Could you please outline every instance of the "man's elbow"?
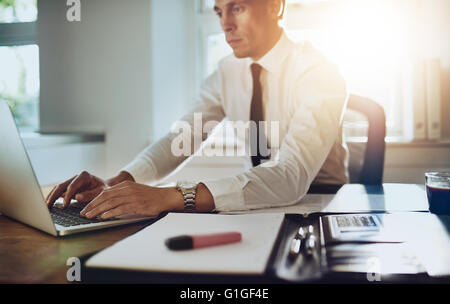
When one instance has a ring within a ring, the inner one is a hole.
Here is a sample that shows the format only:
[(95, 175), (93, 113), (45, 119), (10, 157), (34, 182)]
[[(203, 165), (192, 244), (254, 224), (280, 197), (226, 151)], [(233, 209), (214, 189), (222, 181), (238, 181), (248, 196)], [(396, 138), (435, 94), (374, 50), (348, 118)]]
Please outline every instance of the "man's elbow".
[(291, 190), (286, 193), (287, 197), (286, 198), (290, 204), (294, 204), (300, 201), (307, 193), (312, 182), (312, 178), (310, 176), (309, 172), (305, 169), (303, 165), (297, 164), (295, 170), (288, 170), (291, 172), (287, 174), (287, 177), (290, 181), (291, 184), (290, 187)]

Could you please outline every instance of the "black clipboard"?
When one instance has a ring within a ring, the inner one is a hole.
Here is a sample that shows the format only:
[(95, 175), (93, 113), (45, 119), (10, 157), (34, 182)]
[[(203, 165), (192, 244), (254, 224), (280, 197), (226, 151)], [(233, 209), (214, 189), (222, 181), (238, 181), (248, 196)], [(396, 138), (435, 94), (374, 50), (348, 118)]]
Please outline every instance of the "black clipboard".
[[(332, 215), (326, 214), (311, 214), (307, 216), (296, 214), (286, 214), (268, 261), (265, 273), (261, 275), (212, 275), (181, 273), (175, 273), (136, 271), (90, 268), (85, 267), (85, 263), (94, 253), (81, 257), (82, 267), (82, 282), (87, 283), (141, 283), (164, 284), (265, 284), (330, 283), (373, 283), (374, 281), (368, 280), (368, 272), (337, 272), (332, 270), (330, 266), (330, 255), (333, 251), (332, 247), (336, 243), (331, 241), (330, 231), (326, 228)], [(313, 225), (317, 245), (311, 255), (307, 255), (303, 252), (293, 260), (289, 258), (289, 251), (292, 240), (295, 236), (299, 227), (307, 227)], [(437, 279), (430, 277), (424, 271), (411, 274), (391, 274), (378, 283), (417, 283), (450, 282), (450, 278)], [(384, 216), (379, 213), (373, 213), (374, 216)], [(450, 222), (450, 217), (446, 217), (446, 223)], [(335, 216), (345, 216), (341, 214)]]

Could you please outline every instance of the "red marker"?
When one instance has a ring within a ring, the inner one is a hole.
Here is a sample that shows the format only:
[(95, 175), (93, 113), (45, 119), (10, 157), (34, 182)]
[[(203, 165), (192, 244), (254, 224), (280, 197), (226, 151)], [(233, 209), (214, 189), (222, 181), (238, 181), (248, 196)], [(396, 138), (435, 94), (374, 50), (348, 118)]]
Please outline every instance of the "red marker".
[(219, 245), (227, 244), (241, 241), (242, 237), (240, 232), (224, 232), (222, 233), (218, 233), (195, 235), (183, 235), (167, 239), (165, 243), (168, 248), (172, 250), (184, 250), (200, 248)]

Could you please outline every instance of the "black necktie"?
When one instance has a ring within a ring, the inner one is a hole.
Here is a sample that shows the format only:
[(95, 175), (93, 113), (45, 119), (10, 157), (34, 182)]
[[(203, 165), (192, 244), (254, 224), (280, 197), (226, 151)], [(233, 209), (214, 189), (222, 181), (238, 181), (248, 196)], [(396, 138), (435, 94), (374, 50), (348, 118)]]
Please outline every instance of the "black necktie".
[(255, 143), (252, 139), (256, 137), (256, 144), (255, 148), (253, 143), (250, 145), (251, 157), (253, 166), (258, 166), (261, 162), (262, 159), (268, 159), (268, 157), (261, 155), (260, 146), (260, 140), (261, 144), (266, 142), (265, 137), (264, 130), (259, 130), (259, 122), (264, 120), (263, 119), (262, 90), (261, 87), (260, 78), (262, 67), (258, 64), (252, 64), (251, 69), (253, 81), (253, 94), (251, 104), (250, 120), (255, 122), (257, 127), (256, 130), (250, 128), (250, 142)]

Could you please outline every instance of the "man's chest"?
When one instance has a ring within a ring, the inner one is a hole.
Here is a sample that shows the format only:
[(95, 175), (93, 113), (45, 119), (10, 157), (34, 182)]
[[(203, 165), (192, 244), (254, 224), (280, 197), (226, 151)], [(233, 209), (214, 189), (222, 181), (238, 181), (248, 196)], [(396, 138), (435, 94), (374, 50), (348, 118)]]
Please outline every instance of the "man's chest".
[[(295, 111), (296, 105), (298, 102), (295, 97), (294, 88), (294, 83), (282, 75), (278, 75), (267, 73), (262, 73), (260, 80), (261, 86), (262, 109), (264, 120), (269, 123), (276, 122), (280, 124), (280, 129), (287, 129), (289, 123)], [(250, 74), (246, 75), (241, 74), (226, 80), (224, 84), (221, 94), (222, 105), (226, 116), (232, 121), (242, 121), (246, 122), (250, 120), (252, 108), (252, 101), (254, 94), (253, 85), (253, 81)]]

